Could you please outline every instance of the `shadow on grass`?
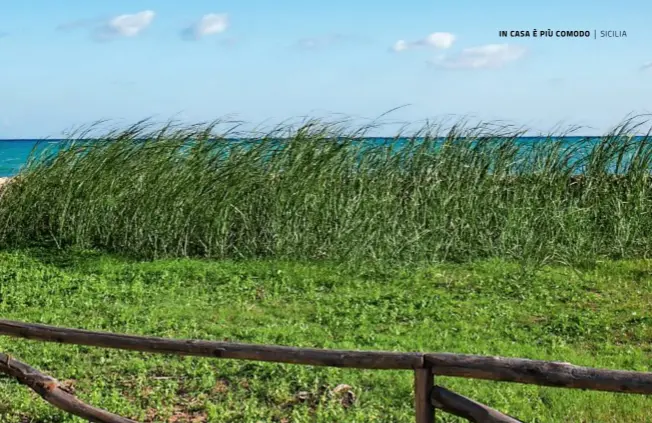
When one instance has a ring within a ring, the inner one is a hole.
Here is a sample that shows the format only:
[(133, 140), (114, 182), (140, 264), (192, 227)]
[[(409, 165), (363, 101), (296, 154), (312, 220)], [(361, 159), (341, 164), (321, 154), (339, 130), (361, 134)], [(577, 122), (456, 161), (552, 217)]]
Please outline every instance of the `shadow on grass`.
[(110, 261), (116, 263), (122, 263), (126, 264), (150, 261), (152, 260), (148, 260), (138, 259), (124, 255), (110, 254), (97, 250), (85, 250), (73, 248), (60, 249), (43, 247), (31, 247), (33, 248), (5, 249), (0, 251), (11, 254), (16, 254), (20, 253), (23, 256), (49, 266), (53, 266), (63, 270), (66, 269), (81, 269), (88, 268), (100, 261)]

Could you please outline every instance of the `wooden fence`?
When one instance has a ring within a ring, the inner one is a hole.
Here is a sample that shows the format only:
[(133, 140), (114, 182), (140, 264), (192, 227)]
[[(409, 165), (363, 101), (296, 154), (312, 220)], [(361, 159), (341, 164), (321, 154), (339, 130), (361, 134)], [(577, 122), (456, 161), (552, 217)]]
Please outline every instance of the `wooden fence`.
[[(414, 371), (416, 423), (433, 423), (435, 408), (451, 413), (473, 422), (520, 422), (514, 417), (508, 416), (479, 403), (434, 384), (434, 375), (480, 379), (569, 388), (652, 395), (652, 373), (587, 368), (566, 363), (510, 358), (443, 353), (415, 353), (330, 350), (198, 340), (181, 340), (98, 332), (11, 321), (0, 320), (0, 335), (43, 341), (154, 353), (171, 354), (335, 367), (369, 369), (401, 369)], [(7, 374), (35, 391), (46, 401), (64, 411), (97, 423), (134, 423), (134, 421), (85, 404), (72, 395), (55, 379), (5, 354), (0, 353), (0, 372)]]

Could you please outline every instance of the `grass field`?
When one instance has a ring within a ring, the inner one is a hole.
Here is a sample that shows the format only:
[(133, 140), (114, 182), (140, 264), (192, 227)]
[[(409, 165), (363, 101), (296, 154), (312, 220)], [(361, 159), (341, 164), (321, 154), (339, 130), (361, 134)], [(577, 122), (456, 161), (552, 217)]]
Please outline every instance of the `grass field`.
[[(22, 252), (0, 252), (0, 315), (9, 319), (125, 333), (332, 348), (413, 351), (445, 351), (568, 361), (578, 365), (649, 371), (652, 351), (652, 266), (646, 261), (607, 262), (591, 269), (570, 271), (568, 267), (529, 268), (499, 260), (404, 269), (356, 268), (342, 265), (271, 261), (225, 261), (177, 260), (137, 262), (96, 253)], [(94, 404), (142, 421), (345, 422), (411, 422), (413, 418), (411, 372), (349, 370), (142, 354), (0, 338), (1, 349), (74, 386), (77, 396)], [(438, 383), (530, 422), (650, 422), (650, 399), (642, 396), (587, 392), (513, 384), (438, 378)], [(73, 422), (14, 381), (0, 379), (0, 419), (4, 422)], [(330, 391), (339, 384), (349, 384), (357, 398), (349, 407)], [(437, 421), (458, 421), (441, 413)]]

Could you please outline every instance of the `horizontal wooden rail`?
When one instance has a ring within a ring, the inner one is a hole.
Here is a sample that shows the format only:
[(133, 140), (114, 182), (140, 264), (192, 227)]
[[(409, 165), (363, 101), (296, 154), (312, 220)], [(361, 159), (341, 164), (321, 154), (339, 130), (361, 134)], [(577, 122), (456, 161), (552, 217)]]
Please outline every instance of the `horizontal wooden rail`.
[(594, 390), (643, 394), (652, 394), (652, 373), (588, 368), (564, 363), (534, 360), (442, 353), (404, 353), (396, 352), (332, 350), (197, 340), (180, 340), (152, 337), (115, 334), (4, 320), (0, 320), (0, 335), (5, 335), (35, 340), (146, 352), (286, 363), (321, 366), (373, 369), (416, 369), (429, 368), (438, 375)]
[(168, 339), (156, 337), (124, 335), (65, 328), (4, 320), (0, 320), (0, 335), (4, 335), (29, 339), (70, 344), (129, 350), (144, 352), (260, 361), (322, 366), (373, 369), (404, 369), (423, 368), (423, 354), (418, 353), (331, 350), (248, 344), (216, 341)]
[(569, 388), (616, 392), (646, 394), (652, 394), (652, 373), (589, 368), (577, 366), (567, 363), (525, 359), (442, 353), (435, 354), (425, 354), (425, 366), (431, 368), (436, 375), (510, 382)]

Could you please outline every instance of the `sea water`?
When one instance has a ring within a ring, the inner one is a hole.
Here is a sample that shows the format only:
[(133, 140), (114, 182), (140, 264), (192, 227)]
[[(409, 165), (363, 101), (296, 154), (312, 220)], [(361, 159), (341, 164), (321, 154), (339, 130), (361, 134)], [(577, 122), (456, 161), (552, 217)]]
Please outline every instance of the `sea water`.
[(27, 161), (32, 151), (38, 152), (43, 150), (48, 147), (56, 146), (62, 141), (56, 140), (41, 141), (35, 140), (0, 140), (0, 177), (8, 177), (17, 174), (21, 168)]
[[(57, 147), (64, 144), (65, 140), (4, 140), (0, 139), (0, 177), (9, 177), (17, 174), (23, 166), (27, 163), (28, 159), (32, 153), (39, 153), (46, 149), (50, 151), (56, 151)], [(585, 137), (561, 137), (557, 139), (562, 141), (563, 147), (571, 147), (574, 143), (582, 142), (586, 148), (580, 150), (574, 160), (579, 160), (583, 154), (582, 152), (589, 152), (592, 141), (597, 141), (598, 138), (589, 139)], [(407, 139), (397, 140), (393, 138), (375, 138), (365, 140), (373, 144), (380, 144), (393, 143), (399, 150), (401, 144), (405, 143)], [(548, 142), (550, 138), (536, 137), (521, 137), (519, 140), (526, 146), (530, 146), (542, 142)]]

